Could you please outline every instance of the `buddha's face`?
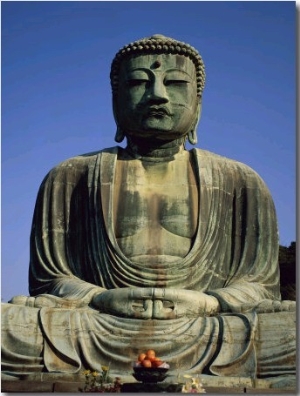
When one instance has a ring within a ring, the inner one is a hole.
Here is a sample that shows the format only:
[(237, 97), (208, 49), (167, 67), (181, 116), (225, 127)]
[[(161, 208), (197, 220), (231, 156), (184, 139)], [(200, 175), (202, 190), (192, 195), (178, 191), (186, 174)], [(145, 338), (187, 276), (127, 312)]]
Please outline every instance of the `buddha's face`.
[(162, 140), (172, 140), (186, 135), (194, 124), (197, 117), (197, 109), (199, 105), (199, 100), (197, 96), (196, 73), (194, 63), (188, 58), (182, 55), (162, 54), (158, 55), (152, 54), (132, 57), (123, 61), (120, 70), (118, 93), (114, 100), (114, 109), (118, 124), (127, 135), (141, 138), (154, 138)]

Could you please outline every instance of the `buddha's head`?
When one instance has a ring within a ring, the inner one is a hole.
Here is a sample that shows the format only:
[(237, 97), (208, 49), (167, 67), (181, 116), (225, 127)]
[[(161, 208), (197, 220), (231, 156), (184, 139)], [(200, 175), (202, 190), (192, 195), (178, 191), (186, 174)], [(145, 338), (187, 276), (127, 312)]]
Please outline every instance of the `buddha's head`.
[(111, 72), (111, 81), (113, 96), (113, 104), (114, 114), (118, 129), (115, 139), (118, 143), (123, 140), (124, 136), (168, 141), (176, 139), (188, 140), (194, 145), (197, 141), (196, 129), (200, 118), (202, 95), (205, 83), (205, 72), (202, 58), (196, 50), (188, 44), (160, 35), (155, 35), (148, 38), (141, 39), (122, 48), (116, 55), (112, 63)]

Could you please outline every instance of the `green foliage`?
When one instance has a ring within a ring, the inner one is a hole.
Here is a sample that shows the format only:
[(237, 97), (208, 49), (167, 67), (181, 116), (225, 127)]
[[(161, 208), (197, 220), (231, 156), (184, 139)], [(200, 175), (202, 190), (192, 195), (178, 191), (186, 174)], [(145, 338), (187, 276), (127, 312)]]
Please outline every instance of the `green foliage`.
[(296, 242), (291, 242), (290, 246), (289, 247), (281, 246), (279, 248), (279, 265), (295, 265), (296, 253)]
[(291, 242), (290, 247), (280, 246), (279, 249), (279, 258), (280, 278), (281, 294), (283, 300), (296, 300), (296, 242)]

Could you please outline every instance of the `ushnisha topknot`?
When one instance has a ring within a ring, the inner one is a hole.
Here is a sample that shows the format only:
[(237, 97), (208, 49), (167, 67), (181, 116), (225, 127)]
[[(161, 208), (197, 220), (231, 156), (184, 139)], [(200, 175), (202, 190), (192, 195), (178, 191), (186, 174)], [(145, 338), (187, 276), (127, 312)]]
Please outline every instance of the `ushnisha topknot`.
[(140, 55), (153, 53), (158, 54), (162, 53), (165, 54), (176, 54), (183, 55), (190, 58), (193, 62), (196, 70), (197, 86), (197, 95), (202, 96), (205, 84), (205, 67), (202, 58), (196, 49), (188, 44), (160, 34), (155, 34), (153, 36), (141, 39), (124, 46), (124, 47), (119, 50), (112, 61), (110, 76), (112, 91), (116, 95), (119, 81), (119, 71), (121, 63), (125, 58), (135, 54), (140, 54)]

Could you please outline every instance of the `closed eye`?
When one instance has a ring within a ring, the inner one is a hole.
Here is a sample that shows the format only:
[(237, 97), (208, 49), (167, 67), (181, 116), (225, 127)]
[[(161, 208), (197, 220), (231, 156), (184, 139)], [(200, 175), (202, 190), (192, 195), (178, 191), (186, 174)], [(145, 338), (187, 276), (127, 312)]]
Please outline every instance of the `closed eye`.
[(135, 87), (139, 86), (146, 85), (149, 83), (149, 80), (143, 79), (131, 79), (127, 80), (127, 83), (129, 87)]
[(189, 82), (185, 80), (180, 80), (176, 79), (178, 80), (167, 80), (164, 82), (165, 86), (174, 85), (179, 85), (177, 86), (182, 85), (190, 83)]

